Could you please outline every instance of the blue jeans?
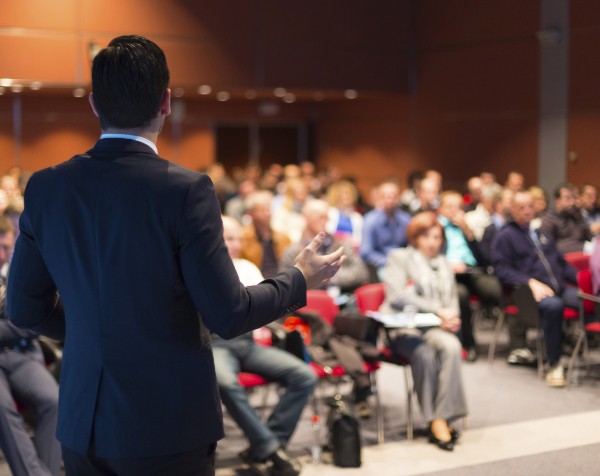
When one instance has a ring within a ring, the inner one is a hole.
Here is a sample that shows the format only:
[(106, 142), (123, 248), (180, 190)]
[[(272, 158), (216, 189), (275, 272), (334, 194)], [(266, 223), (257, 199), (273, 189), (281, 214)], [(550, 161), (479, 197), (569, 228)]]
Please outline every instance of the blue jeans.
[(558, 363), (562, 354), (561, 344), (562, 340), (562, 336), (563, 314), (565, 306), (572, 307), (576, 309), (578, 308), (577, 288), (567, 287), (561, 294), (546, 298), (538, 303), (538, 307), (540, 315), (540, 324), (544, 332), (544, 341), (549, 365), (553, 366)]
[[(223, 403), (234, 420), (242, 430), (249, 441), (251, 454), (255, 459), (263, 460), (280, 447), (286, 445), (295, 429), (304, 407), (316, 384), (316, 376), (307, 364), (291, 354), (277, 348), (261, 346), (253, 342), (251, 335), (248, 334), (228, 341), (219, 338), (213, 339), (213, 352), (217, 379)], [(285, 390), (266, 423), (260, 419), (248, 400), (246, 392), (237, 380), (239, 372), (251, 372), (281, 384)]]

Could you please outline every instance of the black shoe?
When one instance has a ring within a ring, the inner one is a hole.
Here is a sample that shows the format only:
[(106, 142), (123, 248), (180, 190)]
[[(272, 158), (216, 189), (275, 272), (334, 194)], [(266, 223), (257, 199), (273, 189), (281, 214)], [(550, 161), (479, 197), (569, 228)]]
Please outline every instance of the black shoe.
[(451, 442), (456, 443), (460, 437), (460, 434), (456, 429), (450, 428)]
[(268, 457), (268, 461), (272, 462), (272, 467), (271, 476), (297, 476), (300, 474), (302, 467), (300, 462), (287, 453), (282, 447), (277, 450)]
[(248, 470), (253, 474), (257, 476), (270, 476), (273, 468), (273, 463), (270, 459), (264, 460), (258, 460), (253, 457), (252, 456), (249, 449), (247, 449), (238, 454), (238, 457), (248, 466)]
[(433, 433), (430, 427), (428, 435), (429, 441), (431, 443), (432, 443), (436, 444), (439, 448), (444, 450), (447, 451), (453, 451), (454, 449), (455, 441), (452, 437), (452, 431), (451, 434), (451, 440), (446, 442), (443, 441), (438, 439)]

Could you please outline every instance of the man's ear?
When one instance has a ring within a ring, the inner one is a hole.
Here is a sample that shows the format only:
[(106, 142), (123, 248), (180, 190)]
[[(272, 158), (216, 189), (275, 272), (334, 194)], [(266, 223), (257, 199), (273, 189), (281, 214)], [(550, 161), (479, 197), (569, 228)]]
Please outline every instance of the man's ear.
[(162, 99), (161, 97), (160, 111), (161, 115), (165, 116), (165, 117), (170, 115), (171, 113), (171, 91), (168, 87), (163, 94)]
[(97, 109), (96, 109), (93, 97), (93, 93), (90, 93), (88, 97), (88, 100), (95, 116), (98, 117), (99, 117), (99, 115)]

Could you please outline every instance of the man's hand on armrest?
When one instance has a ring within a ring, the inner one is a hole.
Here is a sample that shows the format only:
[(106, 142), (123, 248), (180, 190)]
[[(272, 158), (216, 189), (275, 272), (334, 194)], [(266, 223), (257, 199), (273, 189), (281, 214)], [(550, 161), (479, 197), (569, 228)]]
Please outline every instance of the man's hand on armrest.
[(342, 247), (330, 254), (326, 255), (320, 255), (316, 252), (322, 244), (326, 234), (322, 232), (314, 237), (310, 244), (301, 251), (297, 257), (294, 264), (303, 274), (306, 281), (307, 289), (313, 289), (321, 287), (329, 281), (338, 271), (342, 265), (345, 259)]

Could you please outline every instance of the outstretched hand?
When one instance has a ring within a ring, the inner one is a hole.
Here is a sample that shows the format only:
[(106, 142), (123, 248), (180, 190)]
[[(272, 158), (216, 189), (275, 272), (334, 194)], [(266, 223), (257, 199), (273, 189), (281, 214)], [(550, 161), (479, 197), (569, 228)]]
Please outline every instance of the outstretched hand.
[(303, 249), (298, 255), (294, 264), (304, 275), (308, 289), (313, 289), (318, 288), (326, 284), (339, 270), (345, 259), (343, 252), (343, 247), (341, 247), (331, 254), (325, 255), (319, 255), (317, 251), (323, 243), (325, 235), (322, 231), (314, 237), (310, 244)]

